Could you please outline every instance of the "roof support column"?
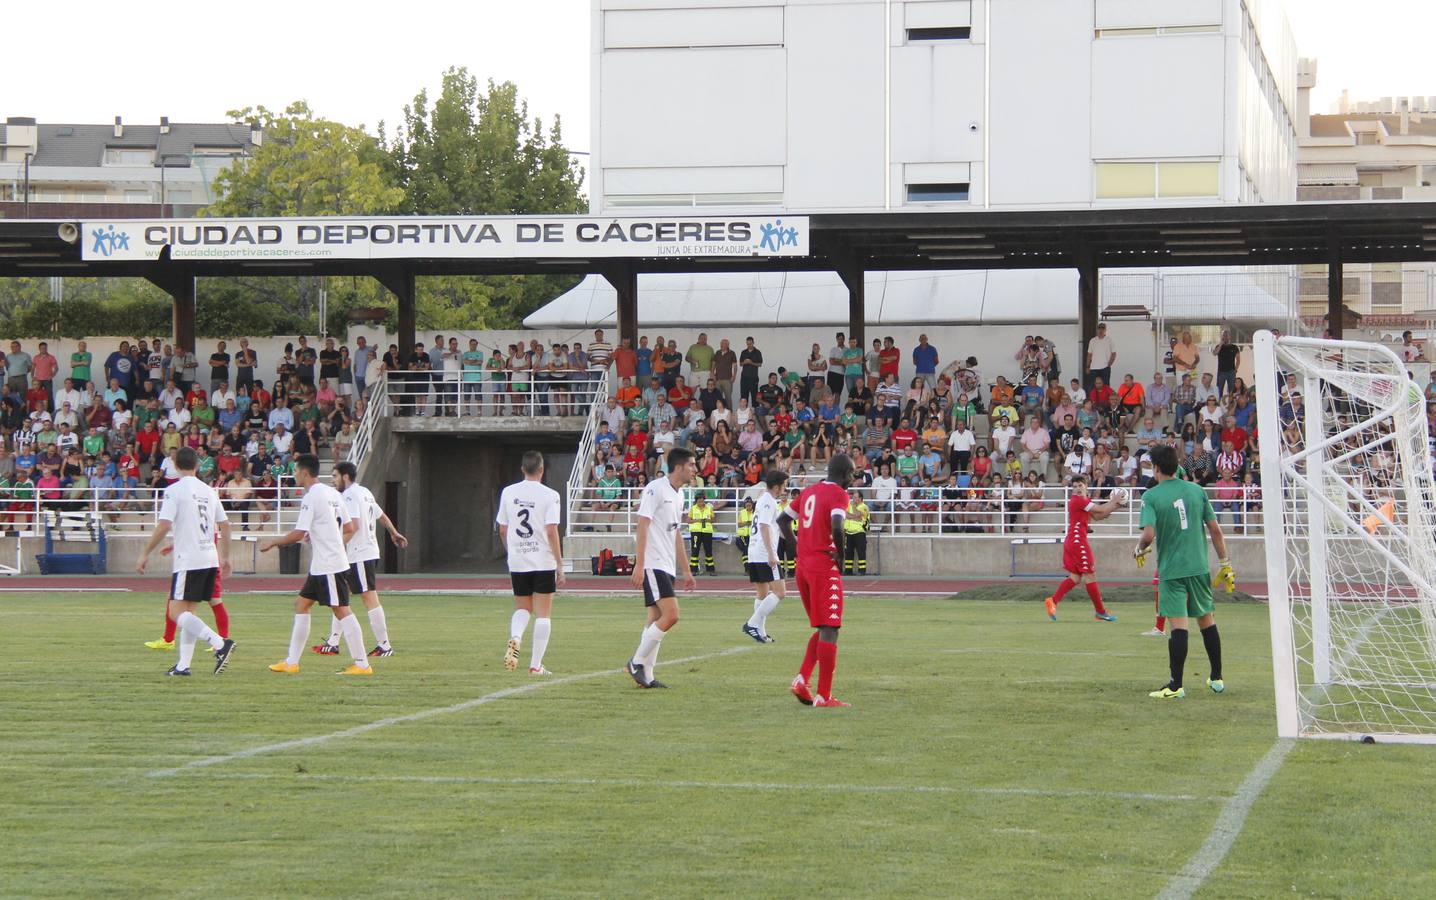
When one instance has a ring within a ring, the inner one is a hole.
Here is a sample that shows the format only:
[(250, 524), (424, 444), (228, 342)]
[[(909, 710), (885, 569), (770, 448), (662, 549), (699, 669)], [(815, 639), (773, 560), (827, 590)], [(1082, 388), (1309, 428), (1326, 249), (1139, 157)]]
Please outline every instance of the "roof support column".
[(412, 353), (417, 339), (416, 330), (416, 279), (412, 270), (402, 267), (384, 268), (374, 273), (374, 277), (388, 290), (395, 295), (398, 307), (397, 337), (396, 342), (402, 355)]
[(853, 257), (838, 259), (835, 271), (848, 289), (848, 342), (866, 350), (865, 330), (865, 270), (860, 262)]
[(638, 271), (632, 263), (617, 263), (600, 268), (599, 273), (614, 289), (617, 295), (616, 302), (617, 327), (619, 343), (626, 337), (631, 348), (638, 348)]
[(1328, 279), (1328, 305), (1327, 318), (1330, 335), (1334, 339), (1342, 339), (1344, 329), (1343, 264), (1341, 257), (1339, 241), (1333, 235), (1328, 241), (1327, 269)]
[(1079, 300), (1078, 319), (1080, 339), (1080, 345), (1078, 349), (1078, 366), (1086, 378), (1085, 356), (1089, 342), (1095, 337), (1100, 312), (1099, 293), (1099, 270), (1088, 248), (1082, 246), (1075, 255), (1077, 260)]
[(174, 268), (164, 257), (155, 271), (145, 276), (147, 280), (154, 284), (170, 296), (172, 301), (172, 339), (177, 349), (183, 348), (192, 352), (196, 351), (196, 278), (192, 270)]

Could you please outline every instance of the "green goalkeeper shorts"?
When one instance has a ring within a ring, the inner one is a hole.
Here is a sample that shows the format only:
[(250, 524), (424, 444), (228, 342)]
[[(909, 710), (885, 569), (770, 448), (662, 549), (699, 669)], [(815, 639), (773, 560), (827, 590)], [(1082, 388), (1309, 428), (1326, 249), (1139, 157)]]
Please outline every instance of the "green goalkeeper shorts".
[(1184, 617), (1197, 618), (1214, 612), (1214, 602), (1209, 575), (1196, 575), (1182, 578), (1160, 579), (1158, 585), (1158, 614), (1168, 618), (1177, 618)]

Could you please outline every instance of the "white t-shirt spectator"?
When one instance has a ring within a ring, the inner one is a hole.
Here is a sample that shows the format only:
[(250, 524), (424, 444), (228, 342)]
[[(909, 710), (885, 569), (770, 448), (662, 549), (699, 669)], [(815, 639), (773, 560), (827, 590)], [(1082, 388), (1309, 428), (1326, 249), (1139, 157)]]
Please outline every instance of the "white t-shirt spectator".
[(948, 439), (948, 447), (954, 452), (972, 452), (976, 445), (976, 434), (971, 429), (953, 430)]
[(1010, 425), (993, 428), (991, 438), (996, 455), (1005, 456), (1017, 436), (1016, 430)]
[(1110, 337), (1092, 337), (1088, 344), (1088, 351), (1091, 357), (1091, 368), (1096, 369), (1110, 368), (1112, 355), (1116, 349)]
[(282, 433), (275, 433), (272, 440), (274, 448), (277, 453), (286, 455), (291, 452), (293, 441), (293, 436), (291, 432), (286, 431)]

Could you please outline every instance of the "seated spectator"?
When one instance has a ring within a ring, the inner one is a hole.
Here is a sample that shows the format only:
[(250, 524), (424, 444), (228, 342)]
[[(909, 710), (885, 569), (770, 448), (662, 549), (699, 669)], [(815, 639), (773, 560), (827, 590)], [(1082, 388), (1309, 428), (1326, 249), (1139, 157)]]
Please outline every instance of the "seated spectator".
[(1154, 417), (1147, 416), (1142, 421), (1141, 425), (1136, 432), (1135, 436), (1139, 452), (1148, 452), (1162, 439), (1162, 432), (1157, 427)]
[(1022, 434), (1020, 440), (1021, 451), (1019, 473), (1024, 470), (1034, 470), (1045, 476), (1050, 460), (1051, 434), (1041, 426), (1039, 414), (1034, 412), (1028, 419), (1028, 425)]
[[(762, 433), (758, 430), (756, 422), (750, 419), (738, 434), (737, 442), (743, 458), (758, 457), (763, 446), (764, 442)], [(715, 431), (714, 444), (715, 450), (719, 449), (718, 432), (726, 432), (731, 434), (731, 430), (727, 429), (726, 423), (720, 423), (719, 429)]]
[(899, 427), (892, 432), (891, 439), (895, 450), (900, 452), (906, 449), (914, 447), (919, 437), (918, 433), (911, 428), (910, 421), (905, 417), (900, 420)]
[(1063, 478), (1068, 484), (1076, 476), (1085, 476), (1090, 474), (1092, 469), (1092, 455), (1084, 447), (1079, 445), (1066, 455), (1063, 464)]
[(1135, 381), (1134, 376), (1130, 373), (1125, 375), (1122, 383), (1116, 391), (1117, 415), (1115, 424), (1119, 431), (1124, 434), (1133, 430), (1136, 422), (1142, 418), (1146, 404), (1146, 396), (1143, 386)]
[(1114, 410), (1115, 393), (1110, 386), (1106, 385), (1101, 377), (1094, 377), (1092, 391), (1088, 394), (1093, 406), (1099, 416), (1109, 420)]
[(1019, 414), (1027, 418), (1035, 416), (1040, 416), (1045, 398), (1045, 393), (1043, 389), (1038, 383), (1038, 375), (1034, 373), (1027, 376), (1024, 384), (1017, 393), (1020, 397), (1020, 403)]
[(863, 446), (864, 454), (870, 463), (875, 462), (882, 458), (885, 449), (890, 449), (889, 445), (893, 432), (884, 419), (875, 419), (870, 421), (863, 433)]
[(999, 456), (1005, 458), (1007, 451), (1012, 448), (1018, 436), (1016, 430), (1012, 424), (1012, 419), (1004, 413), (999, 415), (996, 426), (992, 430), (990, 436), (991, 449)]
[(1015, 389), (1004, 376), (998, 375), (990, 393), (991, 406), (994, 410), (998, 407), (1014, 407)]
[[(883, 419), (889, 427), (895, 427), (901, 418), (903, 392), (897, 382), (896, 377), (889, 373), (878, 387), (876, 403), (878, 410), (877, 417)], [(850, 402), (848, 406), (853, 406), (856, 414), (856, 407)]]
[(970, 398), (966, 392), (959, 394), (950, 412), (951, 420), (955, 424), (960, 421), (970, 429), (976, 425), (976, 417), (980, 412), (978, 406)]

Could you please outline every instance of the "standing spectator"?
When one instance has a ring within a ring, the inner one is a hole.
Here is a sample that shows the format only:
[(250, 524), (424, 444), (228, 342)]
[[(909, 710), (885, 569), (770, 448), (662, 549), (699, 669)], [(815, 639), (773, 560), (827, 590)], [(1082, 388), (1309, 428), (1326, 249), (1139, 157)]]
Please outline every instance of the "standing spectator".
[(649, 346), (647, 336), (639, 337), (639, 345), (635, 352), (635, 371), (638, 384), (646, 384), (653, 374), (653, 351)]
[[(1400, 350), (1400, 354), (1403, 361), (1408, 363), (1420, 360), (1422, 355), (1422, 347), (1416, 343), (1412, 332), (1408, 330), (1402, 333), (1402, 344)], [(1221, 370), (1219, 366), (1218, 375), (1218, 385), (1221, 386)], [(1227, 339), (1227, 333), (1223, 331), (1223, 339)]]
[(875, 390), (882, 379), (883, 351), (881, 339), (873, 338), (872, 348), (866, 356), (864, 369), (866, 385), (869, 390)]
[(901, 352), (890, 335), (883, 339), (883, 344), (880, 354), (879, 378), (868, 386), (870, 390), (876, 391), (877, 385), (882, 383), (888, 374), (892, 374), (896, 381), (900, 376)]
[(596, 372), (607, 371), (614, 354), (613, 346), (605, 340), (603, 329), (597, 329), (594, 333), (594, 339), (590, 343), (587, 350), (590, 365)]
[(131, 395), (134, 389), (135, 362), (131, 353), (131, 346), (128, 341), (122, 341), (117, 349), (108, 356), (105, 363), (106, 379), (113, 385), (117, 385), (120, 390), (124, 392), (127, 398)]
[(478, 340), (470, 338), (468, 342), (468, 349), (460, 355), (461, 375), (461, 395), (459, 399), (459, 415), (480, 415), (484, 408), (485, 371), (489, 360), (478, 345)]
[[(357, 337), (355, 348), (351, 356), (351, 367), (356, 395), (361, 398), (365, 396), (365, 387), (368, 382), (367, 375), (370, 360), (376, 355), (376, 348), (368, 343), (366, 338), (362, 335)], [(241, 348), (246, 347), (246, 342), (241, 339)]]
[[(240, 338), (239, 349), (234, 358), (236, 370), (236, 390), (252, 391), (255, 381), (255, 374), (258, 361), (257, 354), (250, 346), (247, 338)], [(362, 368), (358, 368), (357, 373), (360, 377), (355, 379), (356, 389), (362, 382)], [(362, 350), (364, 340), (361, 336), (359, 340)], [(367, 356), (364, 364), (367, 365)]]
[(844, 383), (849, 399), (860, 386), (865, 386), (864, 369), (865, 353), (855, 337), (844, 349), (843, 355), (844, 365)]
[(302, 385), (313, 386), (316, 378), (315, 365), (317, 361), (317, 354), (313, 348), (309, 346), (306, 335), (298, 337), (298, 346), (295, 351), (295, 359), (296, 371)]
[[(746, 338), (746, 347), (739, 356), (740, 372), (740, 399), (747, 400), (750, 405), (756, 407), (758, 401), (760, 371), (764, 360), (761, 352), (756, 347), (752, 336)], [(13, 345), (18, 349), (18, 344)]]
[(33, 366), (32, 357), (22, 350), (20, 342), (11, 340), (10, 345), (10, 350), (5, 359), (6, 383), (11, 395), (18, 397), (23, 396), (29, 387), (29, 379)]
[(735, 398), (733, 392), (733, 384), (738, 367), (738, 357), (731, 348), (729, 340), (725, 338), (720, 341), (719, 350), (714, 353), (712, 364), (712, 372), (717, 388), (722, 394), (725, 404), (730, 408), (735, 405)]
[(444, 336), (435, 334), (433, 345), (428, 351), (429, 375), (426, 380), (431, 384), (435, 395), (435, 403), (434, 412), (438, 414), (443, 393), (444, 367), (444, 355), (448, 350), (448, 346)]
[(49, 352), (47, 343), (43, 341), (38, 344), (37, 352), (33, 358), (32, 363), (34, 380), (46, 393), (50, 400), (52, 408), (54, 405), (54, 383), (58, 369), (58, 360)]
[(1111, 370), (1117, 356), (1113, 342), (1108, 336), (1106, 323), (1100, 321), (1096, 327), (1096, 336), (1089, 340), (1085, 360), (1085, 377), (1084, 386), (1090, 391), (1099, 377), (1104, 384), (1109, 384), (1111, 379)]
[[(192, 349), (181, 344), (176, 349), (171, 369), (172, 373), (178, 373), (175, 377), (176, 385), (182, 392), (187, 394), (197, 379), (198, 361)], [(110, 364), (107, 360), (106, 366), (107, 372), (110, 368)], [(122, 343), (121, 350), (125, 349), (127, 344)], [(112, 354), (111, 359), (116, 355)]]
[(707, 341), (707, 333), (699, 333), (696, 342), (689, 347), (685, 355), (685, 359), (690, 368), (689, 383), (696, 385), (705, 384), (712, 368), (714, 349)]
[(336, 349), (334, 337), (326, 337), (324, 349), (318, 353), (319, 365), (319, 377), (328, 380), (331, 385), (338, 383), (341, 364), (341, 353)]
[(70, 357), (71, 373), (70, 377), (73, 381), (76, 388), (83, 388), (92, 378), (93, 355), (88, 351), (86, 341), (80, 340)]
[(681, 369), (683, 357), (677, 350), (676, 340), (670, 339), (661, 354), (663, 366), (663, 375), (660, 382), (665, 389), (671, 389), (681, 377)]
[(846, 340), (844, 333), (840, 332), (835, 335), (835, 345), (828, 350), (827, 387), (829, 391), (836, 399), (841, 396), (844, 384)]
[(1222, 330), (1219, 342), (1212, 348), (1217, 360), (1216, 387), (1219, 397), (1224, 398), (1230, 394), (1234, 387), (1237, 371), (1240, 365), (1241, 349), (1239, 345), (1233, 342), (1229, 331)]
[(924, 380), (930, 388), (936, 386), (936, 373), (940, 359), (937, 349), (929, 343), (926, 333), (919, 335), (919, 344), (913, 348), (912, 355), (916, 376)]
[(1200, 348), (1194, 343), (1191, 331), (1183, 331), (1180, 337), (1180, 341), (1173, 347), (1173, 365), (1178, 375), (1189, 373), (1195, 377), (1199, 366), (1200, 358)]
[(814, 342), (811, 346), (810, 355), (806, 361), (805, 392), (804, 396), (810, 400), (816, 396), (818, 386), (825, 384), (826, 373), (828, 365), (828, 360), (823, 354), (820, 344)]
[(215, 351), (209, 356), (209, 365), (211, 369), (209, 380), (209, 393), (214, 393), (220, 383), (227, 383), (229, 379), (229, 367), (231, 360), (231, 356), (226, 349), (226, 342), (222, 340), (217, 343)]

